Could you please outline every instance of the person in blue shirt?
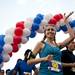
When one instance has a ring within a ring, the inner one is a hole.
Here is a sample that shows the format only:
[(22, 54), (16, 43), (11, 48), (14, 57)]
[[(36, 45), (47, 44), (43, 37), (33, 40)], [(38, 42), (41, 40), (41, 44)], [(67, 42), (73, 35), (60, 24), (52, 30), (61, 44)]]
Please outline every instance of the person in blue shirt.
[[(61, 63), (61, 51), (60, 50), (71, 42), (74, 38), (74, 32), (70, 27), (69, 25), (68, 30), (70, 37), (67, 38), (67, 39), (60, 43), (56, 43), (56, 37), (55, 39), (56, 31), (55, 26), (52, 24), (48, 24), (46, 28), (44, 33), (44, 37), (42, 41), (37, 44), (33, 51), (33, 54), (36, 55), (39, 53), (40, 57), (39, 60), (35, 59), (28, 60), (27, 64), (28, 63), (30, 64), (34, 63), (38, 63), (36, 62), (41, 63), (40, 66), (39, 73), (38, 75), (63, 75), (62, 69), (62, 65), (63, 65), (65, 64)], [(53, 55), (53, 59), (48, 62), (49, 61), (43, 61), (41, 62), (41, 58), (48, 56), (49, 55)], [(65, 16), (64, 17), (64, 22), (65, 24), (68, 23), (68, 22)], [(61, 40), (61, 38), (63, 36), (59, 36)]]
[(25, 59), (24, 57), (24, 60), (20, 59), (18, 60), (16, 65), (15, 66), (13, 70), (13, 75), (17, 75), (17, 72), (19, 72), (19, 75), (31, 75), (32, 73), (32, 69), (34, 71), (34, 75), (38, 75), (38, 71), (36, 67), (35, 68), (35, 64), (29, 65), (27, 63), (28, 60), (36, 57), (32, 55), (32, 51), (29, 49), (27, 49), (24, 55)]

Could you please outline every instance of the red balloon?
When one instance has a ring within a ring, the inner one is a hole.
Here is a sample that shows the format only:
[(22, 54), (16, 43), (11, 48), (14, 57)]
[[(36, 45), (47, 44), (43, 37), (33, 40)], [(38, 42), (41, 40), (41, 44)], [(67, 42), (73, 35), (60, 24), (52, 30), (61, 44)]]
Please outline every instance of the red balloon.
[(55, 18), (58, 22), (60, 20), (60, 16), (58, 15), (56, 15), (52, 18)]
[(53, 18), (49, 20), (48, 24), (52, 24), (56, 25), (57, 22), (55, 18)]
[(12, 46), (13, 48), (12, 52), (17, 52), (19, 49), (18, 44), (13, 44)]
[(23, 31), (22, 28), (18, 27), (16, 28), (14, 33), (16, 34), (14, 35), (21, 36), (23, 35)]
[(63, 17), (63, 15), (60, 13), (59, 15), (61, 20)]
[(62, 14), (58, 14), (53, 17), (54, 18), (58, 21), (63, 18), (63, 15)]
[(8, 53), (11, 58), (12, 56), (12, 52), (11, 52), (9, 53)]
[(24, 23), (24, 21), (23, 21), (16, 23), (16, 27), (19, 27), (23, 29), (25, 28)]
[(21, 42), (21, 37), (18, 36), (14, 36), (13, 39), (13, 43), (16, 44), (20, 44)]

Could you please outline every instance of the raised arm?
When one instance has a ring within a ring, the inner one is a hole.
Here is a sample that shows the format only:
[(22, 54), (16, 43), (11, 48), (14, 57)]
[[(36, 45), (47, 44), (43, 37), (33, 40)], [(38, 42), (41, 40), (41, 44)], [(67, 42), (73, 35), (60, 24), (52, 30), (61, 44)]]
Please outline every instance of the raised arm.
[(73, 41), (75, 37), (75, 33), (71, 27), (70, 27), (68, 22), (67, 19), (72, 13), (71, 13), (66, 17), (64, 19), (64, 23), (67, 24), (69, 36), (69, 38), (68, 38), (61, 43), (58, 44), (59, 47), (62, 48), (66, 46), (72, 41)]
[(68, 38), (61, 43), (58, 44), (60, 48), (62, 48), (66, 46), (71, 42), (74, 40), (75, 34), (73, 30), (69, 27), (68, 30), (69, 34), (69, 38)]

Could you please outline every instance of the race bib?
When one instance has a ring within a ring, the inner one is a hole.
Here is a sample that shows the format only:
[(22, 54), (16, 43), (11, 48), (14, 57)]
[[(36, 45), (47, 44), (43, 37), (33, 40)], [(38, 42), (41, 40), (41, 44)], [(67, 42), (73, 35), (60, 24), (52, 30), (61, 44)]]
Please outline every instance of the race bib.
[(62, 68), (62, 66), (60, 62), (52, 60), (50, 63), (50, 66), (48, 68), (52, 71), (60, 72)]

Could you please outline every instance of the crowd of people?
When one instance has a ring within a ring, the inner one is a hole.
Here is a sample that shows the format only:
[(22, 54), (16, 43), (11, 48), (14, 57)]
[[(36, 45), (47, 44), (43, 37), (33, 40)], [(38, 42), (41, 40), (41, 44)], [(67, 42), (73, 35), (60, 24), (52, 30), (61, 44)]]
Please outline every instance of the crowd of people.
[[(57, 61), (58, 59), (59, 60), (58, 56), (59, 58), (59, 54), (58, 53), (57, 59), (56, 61), (52, 61), (52, 62), (50, 61), (53, 60), (54, 57), (50, 55), (52, 54), (39, 58), (35, 58), (35, 55), (31, 52), (33, 51), (29, 49), (28, 48), (24, 54), (24, 60), (20, 59), (18, 59), (15, 66), (12, 70), (8, 69), (6, 71), (6, 75), (31, 75), (32, 73), (32, 69), (34, 72), (34, 74), (32, 75), (43, 75), (41, 74), (45, 75), (49, 75), (53, 74), (54, 75), (59, 75), (57, 74), (62, 75), (60, 74), (65, 75), (75, 75), (75, 54), (74, 56), (73, 52), (75, 49), (75, 42), (73, 41), (66, 46), (66, 50), (62, 50), (61, 53), (61, 59), (62, 65), (61, 63), (62, 67), (62, 70), (57, 70), (58, 65), (57, 67)], [(36, 63), (40, 63), (38, 62), (42, 63), (40, 65), (40, 69), (38, 70), (36, 66)], [(53, 67), (49, 68), (48, 69), (48, 65), (50, 67), (53, 62), (55, 65), (54, 64), (55, 69), (50, 69)], [(0, 75), (4, 75), (4, 70), (0, 70)], [(46, 49), (45, 46), (44, 49)], [(56, 48), (55, 50), (57, 50)], [(48, 48), (48, 45), (47, 46)], [(59, 65), (59, 62), (58, 63)]]

